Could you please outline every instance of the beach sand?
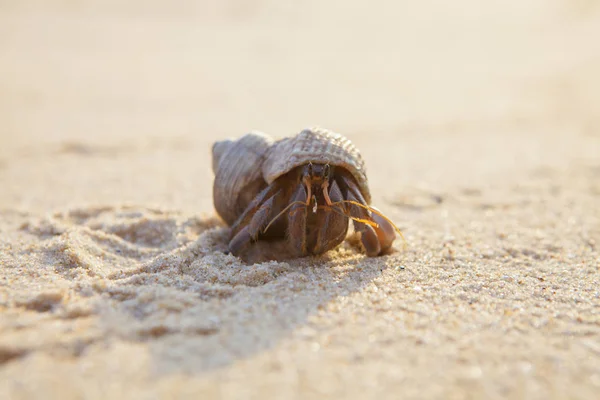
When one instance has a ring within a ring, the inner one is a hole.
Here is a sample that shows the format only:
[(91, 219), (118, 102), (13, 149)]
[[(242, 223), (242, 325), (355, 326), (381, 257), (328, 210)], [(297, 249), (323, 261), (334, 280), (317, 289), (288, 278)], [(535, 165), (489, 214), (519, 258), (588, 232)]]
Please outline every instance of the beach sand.
[[(600, 41), (600, 6), (592, 0), (416, 2), (278, 1), (173, 2), (92, 0), (48, 2), (30, 0), (0, 4), (0, 399), (232, 398), (291, 399), (301, 398), (594, 399), (600, 397)], [(343, 133), (357, 145), (366, 160), (373, 202), (405, 232), (406, 248), (398, 241), (393, 255), (365, 258), (354, 237), (320, 257), (245, 264), (225, 252), (228, 229), (217, 217), (212, 204), (211, 143), (258, 129), (280, 139), (316, 124)]]

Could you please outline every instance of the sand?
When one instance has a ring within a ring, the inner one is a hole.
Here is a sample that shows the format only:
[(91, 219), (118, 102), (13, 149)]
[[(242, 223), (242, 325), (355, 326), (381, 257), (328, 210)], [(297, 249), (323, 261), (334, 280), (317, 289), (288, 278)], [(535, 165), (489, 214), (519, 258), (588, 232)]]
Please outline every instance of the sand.
[[(600, 11), (597, 2), (582, 0), (512, 2), (463, 0), (459, 2), (258, 1), (248, 2), (69, 1), (51, 2), (28, 0), (0, 4), (0, 399), (196, 398), (444, 398), (597, 399), (600, 395), (600, 39)], [(225, 253), (228, 229), (217, 217), (212, 204), (211, 143), (257, 129), (282, 138), (313, 124), (345, 133), (364, 154), (375, 204), (402, 228), (408, 244), (385, 257), (366, 258), (354, 238), (321, 257), (246, 264)]]

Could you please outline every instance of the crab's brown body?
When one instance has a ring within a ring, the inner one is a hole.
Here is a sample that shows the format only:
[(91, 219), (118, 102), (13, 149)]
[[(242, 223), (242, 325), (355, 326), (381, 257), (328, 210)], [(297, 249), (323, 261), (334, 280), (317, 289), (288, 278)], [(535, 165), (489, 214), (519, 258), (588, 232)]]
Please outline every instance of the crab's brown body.
[(305, 129), (297, 135), (274, 143), (265, 135), (257, 133), (248, 134), (237, 141), (217, 142), (213, 147), (213, 167), (216, 176), (213, 191), (216, 210), (232, 228), (229, 249), (235, 255), (243, 254), (246, 248), (261, 239), (282, 238), (287, 240), (292, 254), (299, 256), (324, 253), (340, 244), (346, 236), (350, 219), (354, 220), (355, 230), (361, 232), (361, 240), (369, 256), (376, 256), (390, 248), (395, 238), (395, 227), (376, 209), (368, 205), (371, 199), (363, 160), (358, 151), (350, 141), (341, 135), (319, 128)]

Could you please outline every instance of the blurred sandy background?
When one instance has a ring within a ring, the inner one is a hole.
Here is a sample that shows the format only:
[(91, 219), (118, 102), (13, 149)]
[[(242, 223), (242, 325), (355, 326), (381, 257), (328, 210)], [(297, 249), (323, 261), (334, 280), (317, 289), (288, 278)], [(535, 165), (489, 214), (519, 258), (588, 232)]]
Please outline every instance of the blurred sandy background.
[[(53, 1), (0, 1), (0, 398), (423, 398), (599, 398), (600, 389), (600, 4), (595, 0), (414, 2), (358, 1)], [(223, 253), (227, 231), (212, 211), (210, 145), (216, 140), (258, 129), (282, 138), (316, 123), (344, 134), (356, 143), (366, 159), (374, 202), (404, 230), (409, 247), (385, 258), (366, 259), (350, 242), (319, 258), (247, 266)]]

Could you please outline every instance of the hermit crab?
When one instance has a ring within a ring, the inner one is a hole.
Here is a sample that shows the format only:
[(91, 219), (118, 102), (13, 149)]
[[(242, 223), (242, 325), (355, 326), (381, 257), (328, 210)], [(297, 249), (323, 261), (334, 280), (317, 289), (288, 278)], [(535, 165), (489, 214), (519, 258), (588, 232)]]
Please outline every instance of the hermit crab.
[(298, 257), (321, 254), (339, 245), (346, 237), (350, 220), (353, 220), (355, 232), (359, 232), (361, 241), (368, 256), (376, 256), (384, 253), (390, 249), (397, 233), (402, 236), (400, 230), (376, 208), (370, 205), (371, 199), (363, 158), (352, 142), (340, 134), (321, 128), (308, 128), (295, 136), (276, 141), (261, 132), (251, 132), (236, 140), (217, 141), (212, 148), (214, 173), (213, 200), (217, 212), (231, 228), (228, 248), (233, 255), (240, 255), (256, 242), (280, 239), (285, 240), (292, 255)]

